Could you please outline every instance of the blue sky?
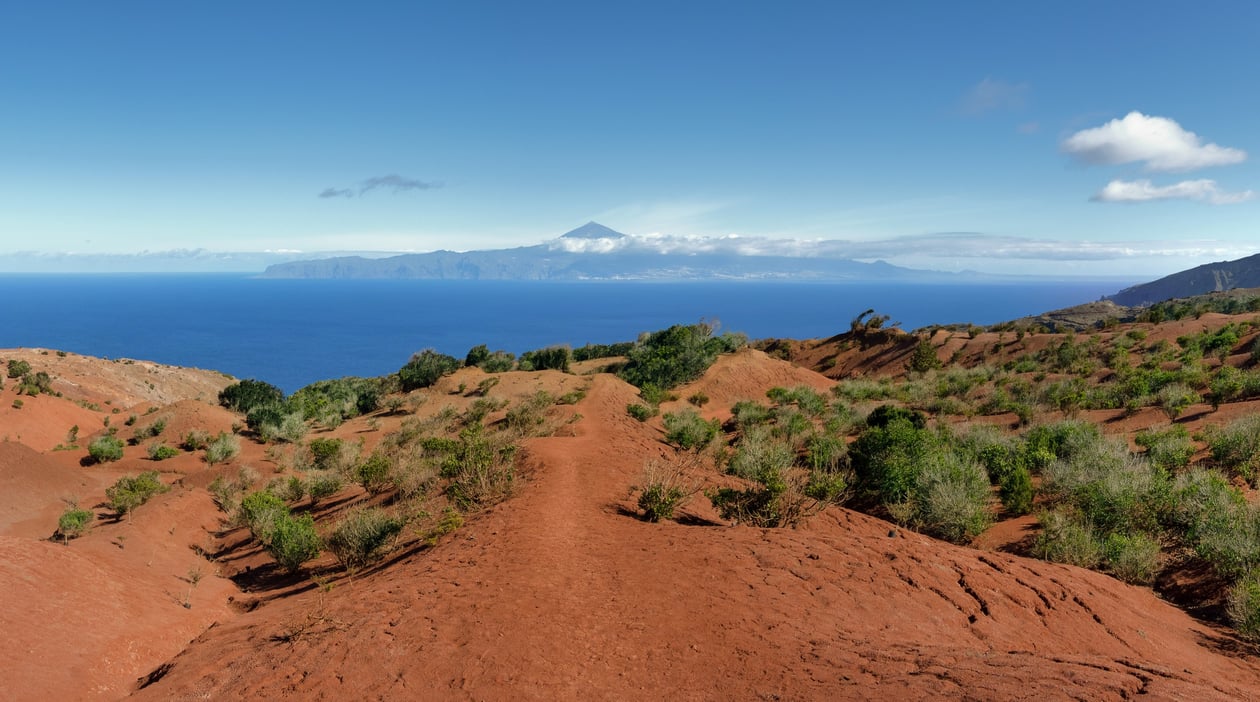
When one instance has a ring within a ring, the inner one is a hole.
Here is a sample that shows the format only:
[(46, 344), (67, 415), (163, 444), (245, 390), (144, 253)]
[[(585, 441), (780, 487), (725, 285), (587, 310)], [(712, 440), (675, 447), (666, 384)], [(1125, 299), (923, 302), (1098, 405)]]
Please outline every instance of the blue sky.
[(929, 269), (1143, 277), (1260, 251), (1260, 95), (1254, 76), (1260, 64), (1260, 4), (1249, 2), (866, 3), (308, 2), (101, 2), (12, 3), (0, 23), (0, 251), (136, 253), (171, 249), (416, 251), (530, 246), (593, 219), (628, 234), (681, 246), (718, 237), (808, 252), (822, 247)]

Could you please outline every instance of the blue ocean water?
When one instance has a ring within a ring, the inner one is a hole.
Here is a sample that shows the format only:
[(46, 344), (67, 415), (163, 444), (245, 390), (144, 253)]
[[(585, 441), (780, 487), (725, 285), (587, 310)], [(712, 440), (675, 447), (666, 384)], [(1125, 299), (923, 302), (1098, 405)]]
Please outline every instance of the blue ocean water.
[(994, 323), (1098, 299), (1129, 284), (1119, 281), (1018, 282), (948, 284), (862, 283), (703, 282), (691, 283), (619, 282), (544, 283), (540, 282), (378, 280), (270, 280), (228, 275), (0, 275), (0, 348), (45, 347), (110, 358), (124, 357), (219, 370), (238, 377), (264, 379), (290, 392), (316, 380), (352, 375), (373, 376), (394, 372), (416, 351), (429, 347), (462, 358), (469, 348), (480, 343), (516, 353), (558, 343), (579, 345), (632, 340), (641, 332), (707, 319), (719, 319), (722, 330), (742, 332), (751, 337), (817, 338), (844, 331), (855, 315), (871, 307), (912, 329), (936, 323)]

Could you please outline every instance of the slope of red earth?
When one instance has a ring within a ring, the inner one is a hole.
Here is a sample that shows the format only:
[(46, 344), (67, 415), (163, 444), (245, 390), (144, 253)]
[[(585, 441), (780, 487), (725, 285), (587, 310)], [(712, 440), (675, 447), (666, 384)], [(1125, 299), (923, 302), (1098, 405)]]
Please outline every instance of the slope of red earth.
[[(134, 686), (136, 678), (184, 648), (188, 642), (216, 621), (232, 615), (227, 603), (237, 589), (199, 555), (218, 522), (217, 512), (207, 493), (180, 484), (183, 475), (207, 469), (197, 456), (186, 454), (159, 464), (147, 459), (144, 446), (127, 446), (121, 462), (88, 466), (86, 448), (93, 435), (103, 432), (107, 418), (127, 439), (126, 408), (155, 408), (174, 425), (189, 417), (198, 424), (216, 413), (232, 416), (197, 399), (213, 398), (232, 380), (220, 374), (140, 362), (108, 361), (71, 354), (63, 356), (36, 349), (0, 350), (0, 359), (22, 359), (53, 377), (52, 390), (62, 395), (17, 396), (17, 381), (7, 380), (0, 405), (0, 587), (0, 626), (6, 644), (0, 647), (0, 700), (119, 699)], [(105, 488), (121, 476), (155, 469), (172, 488), (126, 520), (118, 520), (105, 505)], [(93, 512), (93, 524), (86, 536), (68, 543), (53, 539), (59, 516), (72, 502)], [(206, 421), (201, 428), (229, 430), (229, 422)], [(73, 444), (68, 433), (76, 425), (79, 429)]]
[[(528, 440), (523, 454), (529, 477), (516, 496), (475, 518), (433, 549), (403, 551), (383, 566), (284, 597), (260, 596), (242, 604), (253, 611), (224, 619), (151, 675), (135, 695), (142, 699), (623, 699), (640, 696), (679, 699), (1124, 699), (1144, 693), (1154, 699), (1228, 700), (1260, 696), (1260, 667), (1254, 654), (1224, 631), (1202, 624), (1145, 590), (1090, 571), (945, 544), (845, 509), (830, 509), (799, 530), (766, 530), (717, 524), (698, 494), (677, 522), (650, 524), (635, 519), (630, 491), (647, 459), (666, 455), (657, 426), (635, 422), (624, 410), (638, 392), (610, 375), (581, 379), (590, 388), (567, 435)], [(789, 377), (823, 388), (777, 360), (747, 355), (723, 362), (728, 367), (752, 360), (757, 370), (723, 375), (722, 363), (696, 385), (712, 397), (757, 398)], [(506, 373), (518, 382), (549, 386), (545, 377)]]

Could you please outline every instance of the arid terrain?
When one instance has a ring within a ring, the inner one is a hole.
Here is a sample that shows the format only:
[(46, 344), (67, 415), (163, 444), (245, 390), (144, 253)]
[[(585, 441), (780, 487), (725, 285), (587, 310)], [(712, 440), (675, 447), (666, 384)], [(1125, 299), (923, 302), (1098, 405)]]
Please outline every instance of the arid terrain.
[[(753, 429), (731, 410), (740, 401), (775, 406), (776, 389), (793, 389), (805, 436), (829, 432), (852, 448), (881, 404), (924, 412), (930, 429), (963, 436), (983, 424), (1014, 440), (1036, 427), (1082, 419), (1141, 455), (1140, 434), (1184, 426), (1196, 464), (1214, 465), (1210, 429), (1260, 412), (1260, 399), (1243, 390), (1226, 395), (1211, 379), (1253, 367), (1257, 315), (1206, 312), (1177, 319), (1100, 324), (1097, 332), (1053, 333), (1038, 327), (924, 330), (917, 335), (860, 324), (830, 339), (764, 341), (721, 355), (696, 377), (654, 398), (615, 374), (623, 356), (575, 361), (565, 370), (502, 371), (463, 366), (416, 390), (385, 384), (370, 408), (331, 420), (322, 405), (295, 430), (265, 425), (218, 402), (235, 380), (212, 372), (30, 349), (0, 351), (50, 379), (43, 391), (22, 394), (22, 379), (6, 377), (0, 402), (0, 630), (0, 699), (628, 699), (1129, 699), (1234, 700), (1260, 698), (1260, 653), (1225, 613), (1233, 579), (1169, 527), (1159, 526), (1155, 571), (1123, 582), (1114, 559), (1092, 569), (1037, 558), (1044, 513), (1057, 508), (1054, 471), (1034, 472), (1035, 504), (1015, 515), (991, 489), (983, 530), (949, 542), (861, 490), (860, 477), (837, 458), (847, 488), (811, 505), (795, 526), (760, 526), (722, 512), (706, 495), (753, 483), (725, 469)], [(240, 507), (250, 494), (266, 489), (282, 497), (298, 522), (309, 514), (326, 547), (291, 568), (282, 568)], [(368, 507), (399, 525), (381, 549), (353, 564), (326, 546), (339, 524)], [(1111, 408), (1089, 389), (1109, 387), (1144, 362), (1150, 373), (1184, 372), (1176, 381), (1196, 393), (1183, 401), (1156, 391)], [(648, 522), (641, 511), (651, 468), (672, 471), (686, 493), (672, 516)], [(170, 489), (120, 514), (106, 488), (148, 470)], [(722, 427), (695, 449), (680, 448), (666, 421), (692, 411)], [(1199, 358), (1172, 353), (1223, 328), (1236, 331), (1221, 352), (1204, 340)], [(88, 445), (109, 434), (124, 444), (121, 460), (93, 460)], [(77, 539), (58, 529), (71, 504), (92, 513)], [(219, 455), (188, 436), (203, 433), (235, 447)], [(1256, 500), (1246, 476), (1224, 471), (1238, 494)], [(328, 494), (310, 497), (316, 475), (338, 481)], [(962, 390), (938, 390), (969, 372), (979, 379)], [(390, 468), (377, 477), (364, 467), (376, 455)], [(641, 422), (627, 411), (632, 404), (649, 408)], [(155, 460), (159, 443), (179, 450)], [(802, 398), (826, 400), (815, 413)]]

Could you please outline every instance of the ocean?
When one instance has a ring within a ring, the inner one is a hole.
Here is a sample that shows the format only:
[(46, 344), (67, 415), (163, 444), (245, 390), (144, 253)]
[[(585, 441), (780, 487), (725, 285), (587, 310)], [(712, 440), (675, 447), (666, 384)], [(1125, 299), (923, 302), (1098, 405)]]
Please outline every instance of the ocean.
[(937, 323), (989, 324), (1091, 301), (1137, 281), (994, 282), (953, 284), (728, 282), (661, 283), (655, 282), (540, 282), (376, 280), (268, 280), (239, 275), (0, 275), (0, 348), (42, 347), (110, 358), (123, 357), (218, 370), (237, 377), (262, 379), (290, 392), (317, 380), (353, 375), (374, 376), (395, 372), (415, 352), (429, 347), (460, 358), (477, 343), (516, 353), (555, 344), (579, 345), (634, 340), (641, 332), (702, 320), (718, 320), (722, 331), (742, 332), (751, 337), (819, 338), (845, 331), (853, 317), (871, 307), (909, 330)]

